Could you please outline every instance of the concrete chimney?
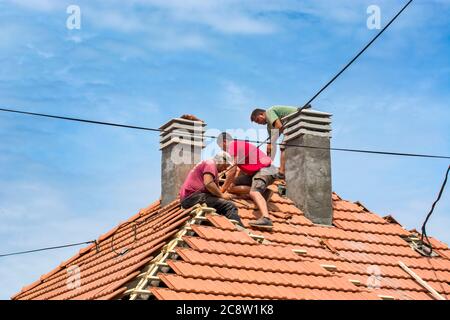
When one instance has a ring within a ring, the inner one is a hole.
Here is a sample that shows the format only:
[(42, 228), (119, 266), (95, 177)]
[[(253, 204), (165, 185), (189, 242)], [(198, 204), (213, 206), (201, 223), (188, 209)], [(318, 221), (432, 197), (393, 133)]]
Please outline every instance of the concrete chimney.
[(160, 134), (160, 149), (162, 153), (161, 160), (161, 206), (164, 206), (175, 200), (178, 196), (179, 190), (189, 172), (201, 159), (201, 150), (205, 147), (204, 142), (205, 123), (201, 121), (196, 121), (180, 118), (176, 118), (171, 120), (159, 129), (163, 130)]
[[(286, 150), (286, 181), (287, 195), (305, 215), (308, 218), (315, 224), (328, 225), (332, 225), (333, 218), (332, 207), (331, 159), (330, 154), (331, 122), (331, 114), (330, 114), (309, 109), (289, 116), (285, 119), (286, 123), (284, 132), (285, 136)], [(291, 146), (288, 145), (300, 145), (305, 146), (316, 147), (319, 149)]]

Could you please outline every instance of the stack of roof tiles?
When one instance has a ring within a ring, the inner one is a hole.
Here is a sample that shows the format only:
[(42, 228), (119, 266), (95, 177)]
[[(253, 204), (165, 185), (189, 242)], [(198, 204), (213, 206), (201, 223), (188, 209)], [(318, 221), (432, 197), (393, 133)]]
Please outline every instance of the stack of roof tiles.
[[(248, 229), (239, 231), (236, 226), (223, 216), (208, 214), (202, 224), (191, 224), (192, 235), (183, 237), (185, 246), (175, 248), (179, 259), (167, 261), (170, 271), (166, 273), (159, 273), (160, 286), (146, 288), (158, 299), (378, 299), (389, 297), (396, 299), (433, 299), (429, 292), (399, 266), (399, 260), (405, 264), (446, 299), (450, 294), (450, 250), (446, 245), (433, 238), (432, 243), (439, 256), (430, 258), (419, 254), (402, 238), (412, 234), (391, 219), (385, 219), (367, 210), (362, 204), (345, 201), (333, 193), (334, 227), (313, 225), (290, 200), (275, 194), (269, 204), (270, 214), (275, 226), (271, 232), (265, 232)], [(94, 244), (80, 250), (78, 254), (32, 284), (23, 288), (13, 299), (112, 299), (126, 298), (127, 285), (133, 281), (190, 218), (190, 210), (182, 210), (177, 201), (161, 209), (158, 202), (140, 212), (98, 239), (98, 247)], [(255, 205), (250, 201), (241, 199), (236, 202), (245, 226), (254, 216)], [(68, 268), (76, 265), (80, 271), (81, 286), (74, 288), (68, 285)], [(263, 242), (248, 234), (249, 230), (254, 235), (260, 235)]]

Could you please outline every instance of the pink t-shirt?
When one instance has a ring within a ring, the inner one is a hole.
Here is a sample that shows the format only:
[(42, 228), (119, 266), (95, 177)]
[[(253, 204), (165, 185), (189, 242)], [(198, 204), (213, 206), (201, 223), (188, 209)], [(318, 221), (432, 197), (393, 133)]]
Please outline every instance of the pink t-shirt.
[(216, 180), (218, 175), (217, 166), (213, 160), (204, 160), (197, 164), (189, 173), (179, 192), (180, 199), (182, 200), (194, 193), (201, 192), (205, 192), (207, 191), (203, 181), (203, 176), (205, 173), (209, 173), (213, 175)]
[(270, 166), (272, 162), (271, 158), (254, 145), (245, 141), (235, 140), (229, 144), (228, 153), (233, 156), (238, 166), (243, 172), (247, 174), (252, 175), (257, 172), (263, 168)]

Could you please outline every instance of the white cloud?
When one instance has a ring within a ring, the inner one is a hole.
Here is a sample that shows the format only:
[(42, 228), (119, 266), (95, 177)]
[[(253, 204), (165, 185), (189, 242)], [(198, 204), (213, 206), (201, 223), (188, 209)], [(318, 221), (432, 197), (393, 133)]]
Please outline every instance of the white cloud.
[(245, 110), (252, 106), (254, 102), (254, 94), (251, 90), (244, 86), (238, 84), (232, 81), (227, 81), (222, 82), (223, 88), (223, 104), (222, 108), (225, 109), (232, 110), (236, 111)]
[(164, 32), (148, 39), (146, 43), (150, 46), (165, 50), (181, 50), (185, 49), (190, 50), (199, 50), (208, 49), (211, 41), (205, 37), (199, 34), (191, 33), (184, 33)]
[(48, 12), (63, 8), (64, 4), (60, 1), (52, 0), (9, 0), (11, 3), (27, 9)]
[(25, 27), (17, 25), (3, 24), (0, 19), (0, 49), (4, 50), (17, 48), (18, 46), (22, 45), (23, 36), (29, 30)]
[(39, 56), (45, 59), (49, 59), (54, 57), (55, 55), (53, 52), (47, 51), (42, 50), (38, 48), (31, 44), (28, 44), (25, 46), (34, 52)]
[[(124, 32), (130, 32), (141, 31), (145, 30), (145, 26), (138, 15), (132, 12), (128, 12), (124, 14), (119, 10), (105, 10), (90, 8), (86, 15), (87, 19), (91, 19), (94, 24), (99, 26), (121, 31)], [(83, 8), (83, 12), (85, 11)]]

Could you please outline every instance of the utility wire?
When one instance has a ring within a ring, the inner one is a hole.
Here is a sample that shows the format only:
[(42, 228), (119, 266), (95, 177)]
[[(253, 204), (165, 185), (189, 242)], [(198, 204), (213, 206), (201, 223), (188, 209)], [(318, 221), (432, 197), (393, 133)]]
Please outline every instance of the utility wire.
[(383, 34), (386, 29), (392, 24), (405, 9), (410, 5), (413, 0), (409, 0), (401, 10), (390, 20), (386, 26), (382, 28), (378, 34), (360, 51), (358, 52), (356, 56), (345, 65), (333, 78), (314, 95), (309, 101), (304, 104), (304, 106), (306, 106), (316, 99), (321, 93), (339, 77), (348, 67), (352, 64), (374, 43), (377, 38)]
[(96, 239), (95, 241), (91, 241), (76, 243), (58, 246), (43, 248), (31, 250), (26, 251), (18, 252), (3, 254), (0, 255), (0, 258), (10, 256), (20, 255), (32, 253), (36, 252), (52, 250), (71, 247), (82, 245), (95, 243), (96, 245), (97, 243)]
[(357, 153), (376, 154), (383, 155), (400, 156), (411, 157), (434, 158), (441, 159), (450, 159), (450, 156), (425, 154), (409, 153), (394, 152), (374, 150), (362, 149), (337, 148), (332, 147), (326, 148), (328, 147), (320, 147), (304, 145), (293, 144), (285, 143), (279, 143), (279, 145), (294, 147), (317, 149), (336, 151), (348, 152)]
[[(126, 128), (156, 132), (173, 132), (162, 129), (147, 127), (128, 125), (117, 123), (99, 121), (77, 118), (30, 112), (18, 110), (0, 108), (1, 112), (13, 113), (25, 115), (43, 117), (68, 121), (73, 121), (92, 124)], [(329, 148), (295, 144), (283, 143), (276, 143), (277, 145), (284, 146), (318, 149), (322, 149), (334, 151), (373, 154), (397, 156), (430, 158), (445, 159), (450, 159), (450, 156), (410, 153), (393, 152), (377, 150), (369, 150), (346, 148)], [(197, 134), (195, 133), (188, 133), (192, 137), (217, 139), (217, 136)], [(246, 141), (254, 143), (259, 143), (258, 148), (263, 144), (269, 143), (268, 139), (264, 141), (258, 140), (250, 140), (246, 139)]]
[[(30, 112), (19, 110), (0, 108), (0, 111), (3, 112), (13, 113), (32, 116), (43, 117), (54, 119), (70, 121), (85, 123), (91, 124), (108, 126), (140, 130), (156, 132), (173, 132), (171, 131), (167, 131), (162, 129), (130, 125), (108, 122), (92, 120), (79, 118), (52, 115), (48, 114)], [(202, 137), (208, 137), (207, 135)], [(211, 136), (210, 138), (215, 138)]]
[(446, 171), (445, 178), (442, 184), (437, 198), (432, 205), (431, 209), (427, 215), (425, 220), (422, 226), (422, 233), (421, 240), (422, 244), (425, 236), (427, 241), (427, 245), (428, 245), (430, 250), (429, 254), (431, 257), (432, 253), (432, 249), (433, 251), (432, 245), (428, 237), (426, 230), (426, 225), (434, 210), (435, 206), (440, 199), (442, 195), (446, 185), (450, 168), (450, 164)]

